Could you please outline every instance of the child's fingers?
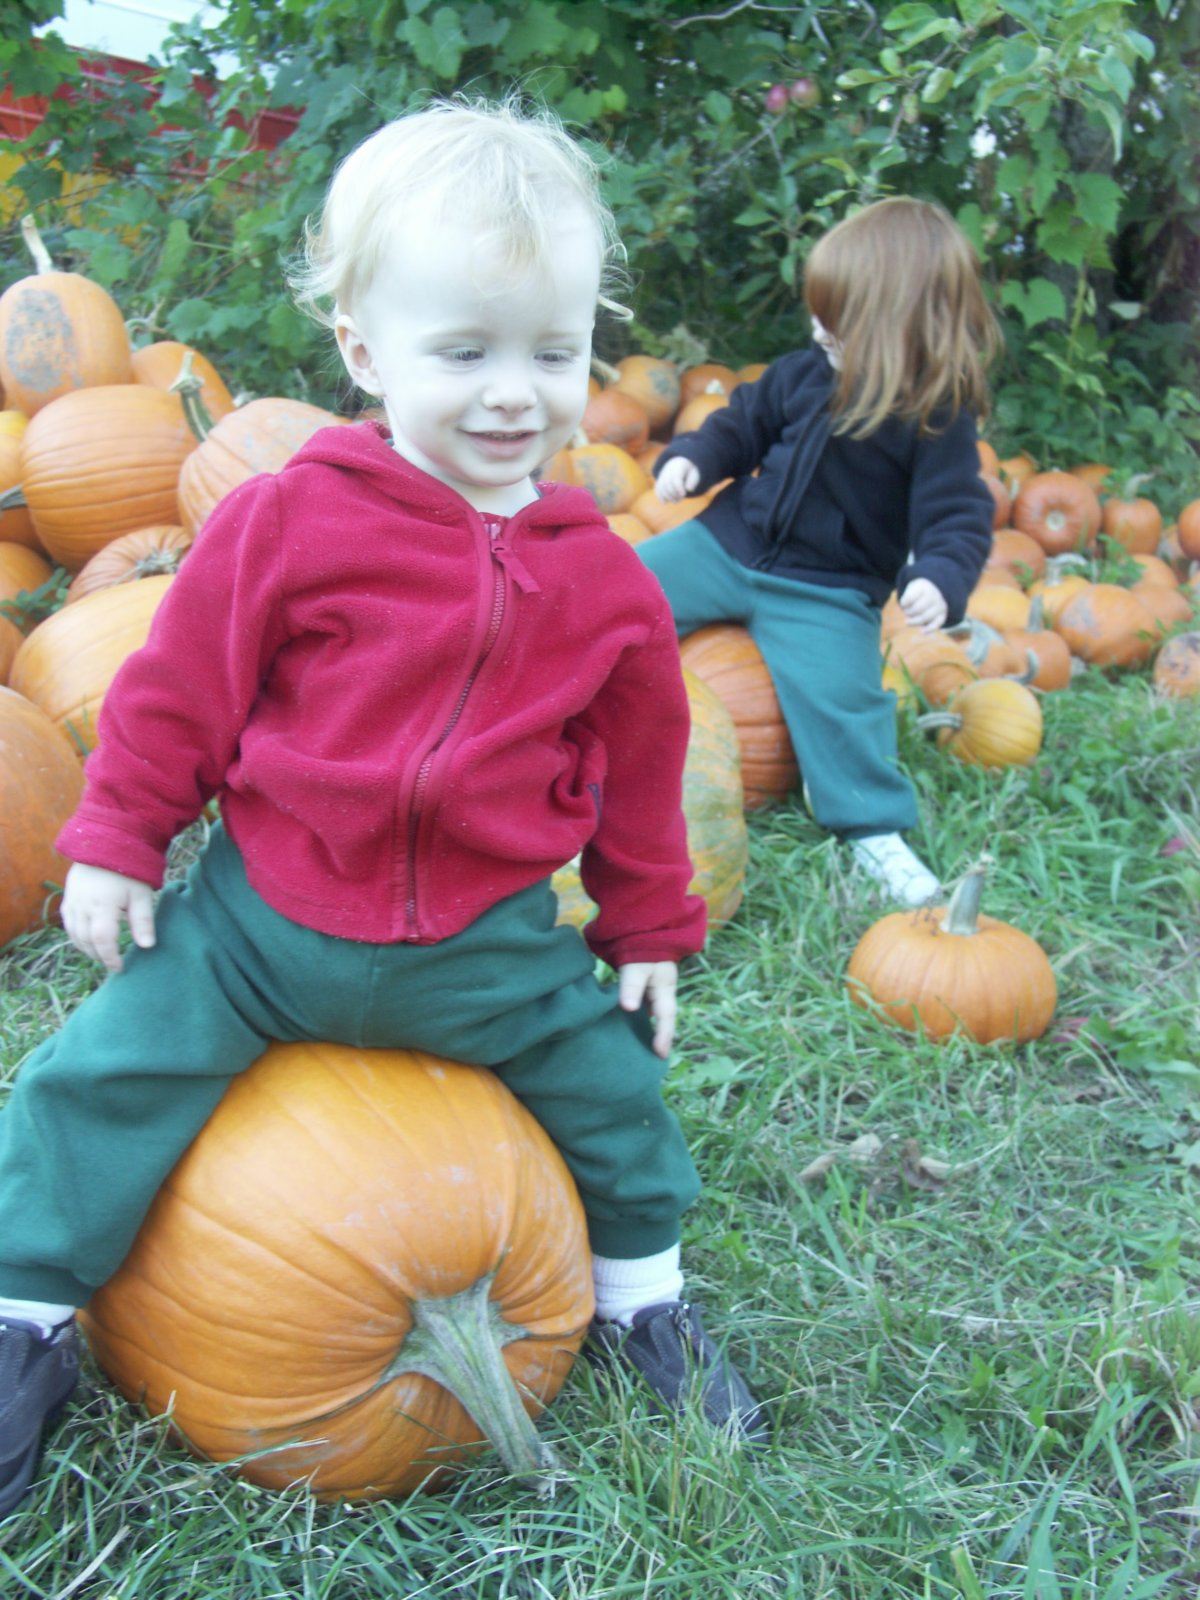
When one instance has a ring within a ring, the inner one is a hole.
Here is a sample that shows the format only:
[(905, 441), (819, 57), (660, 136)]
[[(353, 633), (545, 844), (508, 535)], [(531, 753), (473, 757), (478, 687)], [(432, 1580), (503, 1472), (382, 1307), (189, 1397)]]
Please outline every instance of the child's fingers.
[(630, 964), (620, 969), (618, 987), (619, 1006), (626, 1011), (635, 1011), (640, 1008), (644, 1000), (649, 974), (648, 967), (638, 964)]
[(652, 1003), (652, 1015), (654, 1022), (653, 1047), (656, 1054), (665, 1059), (669, 1056), (676, 1024), (677, 1010), (675, 995), (673, 990), (666, 994), (656, 993)]
[(142, 948), (154, 947), (156, 940), (153, 894), (148, 887), (142, 892), (132, 892), (128, 912), (130, 932), (135, 944)]

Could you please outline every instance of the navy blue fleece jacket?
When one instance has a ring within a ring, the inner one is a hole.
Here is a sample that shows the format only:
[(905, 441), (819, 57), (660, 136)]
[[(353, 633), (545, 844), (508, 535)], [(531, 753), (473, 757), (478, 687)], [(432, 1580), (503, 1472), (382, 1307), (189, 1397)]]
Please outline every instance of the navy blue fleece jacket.
[(697, 431), (677, 436), (654, 464), (657, 472), (671, 457), (683, 455), (700, 469), (700, 489), (732, 477), (699, 518), (732, 556), (746, 566), (809, 583), (858, 588), (881, 604), (893, 588), (921, 577), (931, 580), (947, 599), (949, 624), (959, 620), (990, 549), (994, 502), (980, 476), (975, 419), (967, 410), (933, 419), (935, 432), (922, 433), (915, 424), (892, 418), (863, 440), (831, 432), (829, 404), (835, 376), (823, 352), (815, 349), (787, 354), (772, 364), (757, 382), (738, 385), (728, 406), (713, 413)]

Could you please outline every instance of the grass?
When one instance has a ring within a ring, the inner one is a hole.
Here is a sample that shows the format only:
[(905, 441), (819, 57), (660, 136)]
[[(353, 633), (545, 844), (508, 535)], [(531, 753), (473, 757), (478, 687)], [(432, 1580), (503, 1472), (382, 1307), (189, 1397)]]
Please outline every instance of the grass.
[[(756, 817), (744, 908), (687, 974), (672, 1092), (706, 1183), (685, 1231), (691, 1288), (777, 1415), (777, 1442), (767, 1454), (741, 1457), (693, 1427), (661, 1423), (636, 1395), (599, 1389), (581, 1364), (543, 1425), (571, 1474), (552, 1500), (540, 1501), (481, 1459), (444, 1494), (399, 1505), (317, 1506), (302, 1489), (276, 1496), (183, 1454), (157, 1422), (121, 1402), (98, 1375), (52, 1437), (31, 1508), (0, 1525), (0, 1592), (14, 1600), (377, 1600), (381, 1596), (540, 1600), (759, 1600), (1141, 1600), (1195, 1595), (1200, 1577), (1200, 1039), (1200, 706), (1156, 703), (1143, 677), (1109, 681), (1092, 672), (1046, 703), (1047, 745), (1034, 768), (992, 775), (954, 764), (905, 725), (904, 752), (922, 793), (924, 849), (949, 880), (987, 847), (997, 861), (985, 908), (1033, 933), (1051, 954), (1061, 987), (1058, 1014), (1045, 1039), (1015, 1050), (901, 1036), (850, 1004), (841, 980), (854, 941), (880, 909), (849, 871), (845, 854), (792, 803)], [(91, 967), (50, 930), (13, 946), (0, 976), (0, 1059), (4, 1076), (96, 981)]]

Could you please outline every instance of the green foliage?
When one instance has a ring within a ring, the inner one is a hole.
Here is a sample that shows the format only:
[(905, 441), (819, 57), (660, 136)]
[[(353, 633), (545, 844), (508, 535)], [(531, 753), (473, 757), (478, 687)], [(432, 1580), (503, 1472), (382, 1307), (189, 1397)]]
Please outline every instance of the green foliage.
[[(22, 149), (14, 184), (37, 210), (52, 249), (119, 290), (146, 337), (173, 336), (200, 342), (239, 386), (332, 402), (344, 397), (326, 341), (282, 301), (279, 272), (337, 159), (382, 121), (433, 93), (499, 94), (516, 86), (558, 110), (600, 155), (636, 284), (634, 327), (602, 329), (601, 353), (611, 358), (631, 346), (665, 352), (670, 329), (732, 364), (773, 357), (808, 337), (797, 289), (812, 241), (850, 208), (889, 192), (919, 193), (951, 208), (981, 252), (1009, 348), (997, 378), (1000, 442), (1084, 455), (1161, 442), (1145, 421), (1130, 434), (1120, 420), (1132, 405), (1169, 413), (1181, 490), (1195, 488), (1195, 352), (1184, 337), (1200, 310), (1200, 185), (1192, 155), (1200, 138), (1200, 12), (1184, 0), (963, 0), (937, 4), (687, 7), (664, 0), (495, 0), (386, 0), (366, 17), (356, 0), (231, 0), (219, 27), (177, 29), (157, 77), (162, 97), (151, 106), (137, 85), (120, 85), (103, 105), (56, 99), (44, 126)], [(0, 42), (12, 86), (25, 93), (63, 65), (53, 36), (37, 50), (7, 21)], [(240, 125), (265, 104), (301, 106), (300, 127), (276, 153), (256, 151)], [(17, 205), (10, 218), (0, 282), (25, 271), (15, 232)], [(217, 53), (233, 52), (242, 68), (218, 82)], [(30, 21), (54, 14), (55, 0), (37, 0)]]

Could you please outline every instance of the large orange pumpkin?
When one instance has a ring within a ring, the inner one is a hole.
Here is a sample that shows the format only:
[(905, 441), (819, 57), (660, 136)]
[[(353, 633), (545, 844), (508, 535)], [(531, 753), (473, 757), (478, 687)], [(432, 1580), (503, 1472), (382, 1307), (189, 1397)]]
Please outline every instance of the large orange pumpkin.
[(124, 1394), (171, 1418), (193, 1450), (218, 1462), (249, 1456), (236, 1470), (256, 1483), (278, 1488), (307, 1481), (323, 1499), (406, 1494), (427, 1487), (490, 1436), (511, 1472), (538, 1475), (550, 1461), (530, 1419), (557, 1394), (592, 1315), (591, 1264), (582, 1209), (561, 1158), (542, 1129), (491, 1073), (419, 1053), (302, 1043), (276, 1044), (231, 1084), (213, 1116), (165, 1182), (122, 1268), (91, 1300), (83, 1323), (98, 1360)]
[(70, 572), (78, 571), (93, 554), (118, 535), (156, 523), (178, 523), (177, 490), (181, 466), (196, 445), (176, 398), (149, 386), (131, 383), (109, 387), (82, 389), (62, 396), (35, 415), (21, 442), (22, 485), (39, 537), (49, 554)]
[(1170, 586), (1143, 579), (1131, 587), (1130, 592), (1149, 613), (1153, 622), (1155, 635), (1160, 636), (1179, 624), (1192, 621), (1194, 616), (1193, 602), (1178, 585)]
[(153, 616), (173, 578), (163, 575), (100, 590), (47, 617), (32, 631), (16, 655), (10, 674), (11, 687), (29, 698), (69, 734), (83, 752), (93, 749), (97, 741), (97, 721), (105, 693), (126, 657), (145, 643)]
[(270, 397), (255, 400), (226, 414), (206, 431), (202, 422), (197, 429), (197, 412), (191, 410), (193, 441), (202, 440), (188, 455), (179, 474), (178, 491), (179, 515), (145, 520), (178, 521), (194, 536), (216, 504), (235, 488), (259, 473), (277, 473), (319, 428), (343, 423), (347, 420), (301, 401)]
[(875, 923), (860, 940), (847, 967), (847, 983), (853, 1001), (910, 1031), (923, 1030), (928, 1037), (942, 1039), (960, 1029), (979, 1043), (1027, 1041), (1039, 1037), (1049, 1025), (1057, 1002), (1056, 982), (1050, 962), (1037, 942), (1018, 928), (983, 914), (979, 910), (986, 859), (961, 880), (948, 906), (892, 913)]
[(1100, 526), (1101, 514), (1099, 500), (1094, 489), (1074, 474), (1055, 471), (1031, 475), (1022, 485), (1012, 507), (1012, 525), (1037, 540), (1049, 555), (1084, 549), (1091, 545)]
[(83, 787), (82, 770), (69, 740), (45, 713), (12, 689), (0, 688), (0, 946), (42, 922), (51, 893), (46, 884), (61, 882), (69, 865), (54, 848), (55, 836), (77, 807)]
[(749, 633), (737, 625), (715, 624), (696, 631), (680, 643), (683, 665), (713, 689), (731, 715), (738, 735), (745, 810), (755, 810), (787, 794), (798, 781), (798, 767), (767, 666)]
[(103, 287), (80, 274), (55, 271), (29, 216), (21, 225), (38, 270), (13, 284), (0, 297), (0, 377), (7, 403), (31, 417), (56, 398), (82, 388), (132, 383), (131, 345), (119, 307)]
[[(710, 930), (728, 921), (741, 903), (748, 852), (748, 839), (744, 816), (737, 729), (717, 694), (692, 672), (683, 673), (692, 717), (683, 778), (683, 808), (687, 826), (688, 848), (694, 871), (689, 892), (703, 896), (708, 906)], [(559, 901), (559, 921), (580, 927), (590, 919), (596, 909), (582, 888), (577, 859), (554, 874), (553, 885)]]

